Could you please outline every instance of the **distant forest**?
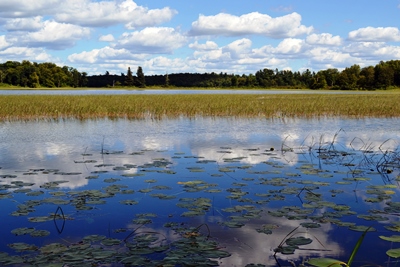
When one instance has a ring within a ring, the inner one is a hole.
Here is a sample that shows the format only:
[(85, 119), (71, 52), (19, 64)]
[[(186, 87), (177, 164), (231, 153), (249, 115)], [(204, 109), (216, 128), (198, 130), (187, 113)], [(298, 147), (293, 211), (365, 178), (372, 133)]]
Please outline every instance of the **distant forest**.
[(387, 89), (400, 87), (400, 60), (382, 61), (375, 66), (361, 67), (355, 64), (340, 71), (334, 68), (312, 72), (308, 69), (302, 72), (297, 71), (272, 69), (265, 68), (258, 71), (254, 74), (242, 75), (222, 73), (181, 73), (158, 75), (145, 75), (140, 65), (135, 74), (128, 68), (127, 72), (119, 75), (111, 74), (107, 71), (101, 75), (88, 76), (86, 72), (80, 72), (74, 68), (66, 66), (60, 67), (53, 63), (33, 63), (27, 60), (20, 62), (10, 61), (0, 64), (0, 85), (5, 86), (14, 86), (34, 88), (91, 87), (109, 87), (113, 88), (132, 87), (142, 88), (147, 87), (158, 87), (173, 88), (177, 87), (218, 88), (269, 88), (316, 89), (351, 90), (364, 90)]

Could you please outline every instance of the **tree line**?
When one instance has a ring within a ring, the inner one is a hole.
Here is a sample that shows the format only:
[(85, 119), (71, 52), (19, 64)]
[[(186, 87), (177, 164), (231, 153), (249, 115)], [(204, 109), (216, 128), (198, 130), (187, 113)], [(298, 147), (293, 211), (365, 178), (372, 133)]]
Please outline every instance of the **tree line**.
[(87, 85), (87, 72), (80, 72), (74, 68), (66, 66), (60, 67), (53, 63), (38, 63), (25, 60), (21, 62), (10, 61), (0, 64), (0, 83), (17, 86), (34, 88), (43, 87), (53, 88), (60, 87), (83, 87)]
[(0, 83), (26, 87), (115, 87), (136, 87), (143, 88), (147, 86), (158, 87), (184, 87), (219, 88), (287, 88), (300, 89), (307, 88), (314, 89), (359, 90), (388, 89), (394, 87), (400, 87), (400, 60), (382, 61), (375, 66), (361, 67), (355, 64), (340, 71), (334, 68), (312, 72), (308, 69), (302, 72), (298, 71), (271, 69), (265, 68), (258, 71), (254, 74), (242, 75), (222, 73), (180, 73), (160, 75), (151, 75), (145, 76), (142, 67), (138, 67), (135, 76), (129, 66), (127, 73), (115, 74), (110, 74), (107, 70), (105, 74), (88, 76), (86, 72), (81, 72), (71, 67), (60, 67), (52, 63), (32, 63), (28, 61), (17, 62), (13, 61), (8, 61), (0, 65)]

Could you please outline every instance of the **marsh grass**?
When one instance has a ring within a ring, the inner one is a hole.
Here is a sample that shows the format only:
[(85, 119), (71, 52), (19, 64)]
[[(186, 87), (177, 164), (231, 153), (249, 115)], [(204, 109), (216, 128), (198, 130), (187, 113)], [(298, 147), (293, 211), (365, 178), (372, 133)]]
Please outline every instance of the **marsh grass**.
[(0, 121), (13, 120), (48, 119), (71, 118), (83, 119), (98, 118), (130, 118), (134, 119), (175, 117), (182, 116), (190, 117), (199, 116), (220, 116), (282, 118), (295, 117), (307, 118), (332, 116), (343, 117), (400, 117), (400, 93), (378, 93), (376, 94), (317, 94), (313, 95), (307, 94), (251, 95), (241, 94), (235, 95), (217, 94), (195, 95), (94, 95), (75, 96), (55, 95), (10, 95), (0, 96)]

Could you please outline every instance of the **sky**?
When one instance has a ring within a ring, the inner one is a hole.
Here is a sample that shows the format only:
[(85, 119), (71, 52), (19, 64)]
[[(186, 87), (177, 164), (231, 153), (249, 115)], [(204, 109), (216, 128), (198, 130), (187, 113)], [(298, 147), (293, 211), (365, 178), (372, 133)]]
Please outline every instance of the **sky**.
[(0, 0), (0, 63), (10, 61), (52, 62), (62, 66), (69, 66), (92, 75), (103, 74), (107, 71), (112, 74), (126, 73), (129, 66), (134, 70), (141, 66), (145, 75), (173, 73), (208, 73), (249, 74), (265, 68), (282, 70), (303, 71), (307, 69), (315, 71), (331, 68), (343, 69), (357, 64), (363, 67), (376, 65), (381, 61), (400, 60), (400, 0), (338, 0), (332, 1), (310, 0), (209, 0), (196, 1), (168, 0), (41, 0), (30, 1), (14, 0)]

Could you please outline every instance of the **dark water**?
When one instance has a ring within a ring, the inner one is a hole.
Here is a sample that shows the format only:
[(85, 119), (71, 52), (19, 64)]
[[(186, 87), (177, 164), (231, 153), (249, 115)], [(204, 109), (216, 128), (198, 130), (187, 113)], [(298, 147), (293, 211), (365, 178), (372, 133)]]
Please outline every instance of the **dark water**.
[[(400, 121), (396, 119), (373, 119), (353, 120), (331, 119), (310, 120), (216, 119), (207, 118), (183, 119), (172, 120), (105, 120), (1, 123), (0, 136), (0, 203), (2, 210), (0, 217), (0, 233), (3, 239), (0, 250), (26, 262), (36, 263), (45, 256), (51, 257), (40, 249), (52, 243), (64, 244), (69, 250), (88, 235), (99, 235), (120, 240), (121, 244), (112, 246), (93, 242), (91, 247), (101, 247), (113, 256), (95, 259), (97, 263), (103, 262), (118, 266), (133, 255), (127, 252), (128, 241), (140, 235), (155, 235), (158, 239), (152, 242), (150, 248), (169, 243), (170, 248), (161, 253), (143, 253), (142, 257), (148, 259), (147, 264), (179, 262), (177, 254), (186, 257), (173, 245), (177, 240), (195, 238), (181, 233), (182, 229), (194, 229), (217, 244), (213, 250), (227, 251), (231, 257), (214, 258), (216, 264), (223, 266), (244, 266), (251, 263), (269, 266), (287, 266), (291, 260), (298, 264), (307, 258), (328, 257), (346, 261), (362, 232), (352, 230), (345, 222), (367, 227), (372, 226), (376, 231), (368, 232), (352, 267), (367, 264), (395, 265), (395, 259), (387, 258), (386, 251), (397, 246), (378, 237), (396, 235), (392, 230), (398, 221), (396, 206), (398, 201)], [(285, 240), (291, 237), (310, 238), (313, 243), (301, 246), (290, 254), (273, 251), (280, 246), (287, 247)], [(24, 227), (48, 231), (48, 236), (14, 235), (11, 230)], [(38, 250), (17, 252), (8, 245), (22, 242), (35, 245)], [(62, 259), (75, 267), (70, 250), (55, 253), (58, 259)], [(10, 262), (10, 258), (0, 252), (0, 263)], [(94, 261), (89, 256), (85, 260), (91, 265)], [(308, 229), (304, 222), (314, 223)], [(103, 193), (103, 197), (93, 196), (99, 192)], [(166, 228), (166, 223), (176, 226)]]

